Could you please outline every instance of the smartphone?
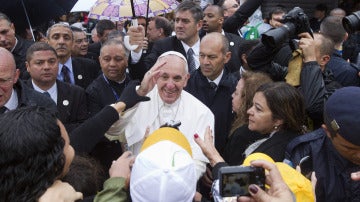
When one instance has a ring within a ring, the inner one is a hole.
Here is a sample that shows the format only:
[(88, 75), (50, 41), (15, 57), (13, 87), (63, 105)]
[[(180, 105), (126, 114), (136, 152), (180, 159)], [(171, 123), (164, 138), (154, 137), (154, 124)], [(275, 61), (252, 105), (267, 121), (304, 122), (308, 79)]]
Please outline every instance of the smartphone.
[(219, 169), (219, 176), (220, 194), (222, 197), (245, 196), (250, 196), (248, 189), (249, 184), (255, 184), (264, 190), (265, 188), (265, 173), (264, 169), (259, 167), (246, 166), (227, 166)]

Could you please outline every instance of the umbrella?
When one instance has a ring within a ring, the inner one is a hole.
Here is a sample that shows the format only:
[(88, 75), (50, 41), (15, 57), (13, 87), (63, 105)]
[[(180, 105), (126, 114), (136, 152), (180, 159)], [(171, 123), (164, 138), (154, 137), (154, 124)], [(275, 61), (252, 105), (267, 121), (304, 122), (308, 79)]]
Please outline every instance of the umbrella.
[(64, 14), (67, 14), (74, 5), (77, 0), (5, 0), (1, 1), (0, 11), (6, 14), (12, 21), (15, 25), (17, 30), (24, 30), (27, 28), (31, 28), (31, 26), (37, 26), (42, 24), (50, 20), (60, 16)]
[(89, 12), (92, 6), (95, 5), (96, 0), (78, 0), (74, 6), (71, 10), (70, 12)]
[[(132, 5), (131, 0), (97, 0), (95, 4), (91, 9), (89, 14), (89, 18), (101, 20), (102, 19), (106, 19), (114, 21), (120, 21), (124, 19), (130, 19), (135, 16), (153, 17), (159, 15), (171, 12), (173, 10), (177, 7), (179, 3), (175, 0), (149, 0), (149, 8), (148, 6), (147, 0), (133, 0), (133, 8)], [(135, 12), (135, 14), (132, 13), (132, 8)]]

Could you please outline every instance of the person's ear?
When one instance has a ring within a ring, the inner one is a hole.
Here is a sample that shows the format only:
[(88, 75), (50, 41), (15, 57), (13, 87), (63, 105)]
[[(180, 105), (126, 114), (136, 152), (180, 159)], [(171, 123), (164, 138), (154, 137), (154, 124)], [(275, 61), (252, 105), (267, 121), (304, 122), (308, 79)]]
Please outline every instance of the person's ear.
[(331, 57), (329, 56), (331, 55), (324, 55), (321, 57), (320, 64), (318, 65), (323, 66), (325, 66), (329, 61)]
[(346, 41), (348, 39), (349, 35), (347, 32), (346, 32), (344, 36), (343, 41)]
[(199, 22), (197, 24), (197, 31), (201, 31), (199, 30), (201, 29), (203, 24), (203, 20), (199, 20)]
[(274, 125), (278, 127), (282, 125), (284, 122), (282, 119), (275, 119), (274, 121)]
[(13, 81), (14, 84), (18, 81), (20, 73), (20, 70), (18, 69), (15, 70), (14, 83)]
[(185, 79), (184, 84), (183, 88), (184, 86), (185, 88), (190, 77), (190, 75), (191, 74), (187, 73), (184, 79)]
[(225, 57), (224, 55), (225, 59), (224, 64), (228, 63), (228, 62), (231, 58), (231, 53), (229, 50), (227, 53), (226, 51)]

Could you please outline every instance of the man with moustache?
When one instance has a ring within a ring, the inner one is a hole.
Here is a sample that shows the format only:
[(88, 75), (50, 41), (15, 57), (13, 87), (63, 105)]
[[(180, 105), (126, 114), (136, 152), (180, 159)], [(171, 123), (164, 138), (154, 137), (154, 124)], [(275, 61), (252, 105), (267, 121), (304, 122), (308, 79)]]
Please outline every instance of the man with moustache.
[(48, 44), (53, 47), (56, 51), (59, 59), (59, 64), (58, 79), (68, 83), (77, 85), (85, 89), (97, 76), (100, 70), (99, 66), (95, 62), (90, 59), (77, 57), (71, 57), (71, 49), (73, 45), (74, 41), (73, 33), (71, 30), (70, 26), (64, 23), (53, 24), (47, 31)]

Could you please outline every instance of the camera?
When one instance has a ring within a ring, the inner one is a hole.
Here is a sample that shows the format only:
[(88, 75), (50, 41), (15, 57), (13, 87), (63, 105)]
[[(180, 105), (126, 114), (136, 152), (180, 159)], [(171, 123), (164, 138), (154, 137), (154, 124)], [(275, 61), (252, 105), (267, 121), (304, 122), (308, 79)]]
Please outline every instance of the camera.
[(309, 20), (307, 16), (304, 12), (300, 7), (295, 7), (285, 15), (283, 17), (281, 21), (282, 24), (283, 22), (283, 26), (275, 29), (271, 29), (268, 31), (262, 34), (261, 40), (264, 45), (271, 48), (275, 48), (282, 45), (284, 41), (288, 39), (297, 38), (297, 35), (304, 32), (308, 32), (313, 38), (312, 29), (311, 31)]
[(227, 166), (219, 169), (219, 176), (220, 194), (222, 197), (245, 196), (250, 196), (248, 189), (249, 184), (257, 184), (260, 188), (265, 189), (265, 172), (263, 168), (259, 167), (255, 167), (247, 166), (248, 167), (240, 166)]
[(357, 11), (343, 18), (342, 23), (345, 30), (349, 33), (353, 33), (360, 30), (360, 11)]

